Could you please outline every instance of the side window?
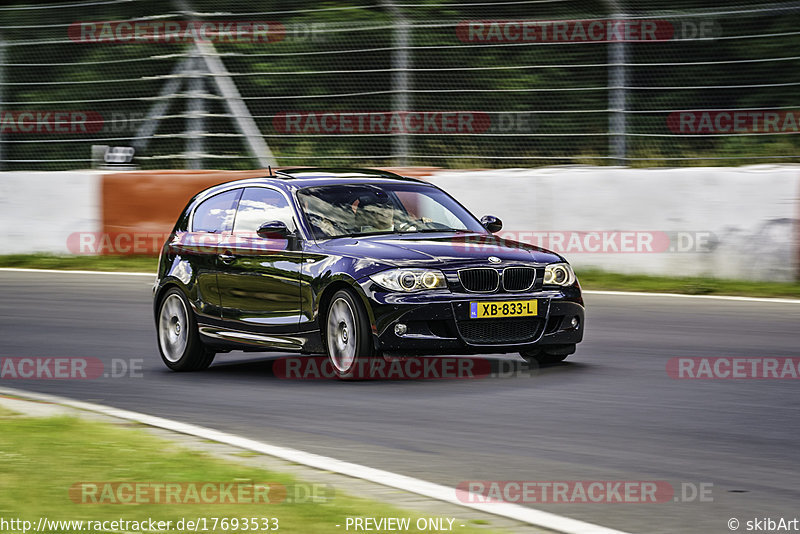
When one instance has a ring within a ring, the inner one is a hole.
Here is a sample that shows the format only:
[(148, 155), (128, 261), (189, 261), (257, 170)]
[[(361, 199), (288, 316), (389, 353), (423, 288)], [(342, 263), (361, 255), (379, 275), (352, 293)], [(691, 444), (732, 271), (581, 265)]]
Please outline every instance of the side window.
[(277, 191), (271, 189), (255, 187), (257, 188), (246, 188), (239, 203), (238, 210), (235, 221), (234, 233), (255, 233), (260, 226), (266, 222), (281, 221), (291, 230), (293, 229), (293, 211), (284, 196)]
[(201, 232), (221, 233), (230, 231), (233, 223), (236, 207), (236, 203), (243, 190), (236, 189), (213, 196), (201, 203), (195, 210), (192, 225), (192, 231)]

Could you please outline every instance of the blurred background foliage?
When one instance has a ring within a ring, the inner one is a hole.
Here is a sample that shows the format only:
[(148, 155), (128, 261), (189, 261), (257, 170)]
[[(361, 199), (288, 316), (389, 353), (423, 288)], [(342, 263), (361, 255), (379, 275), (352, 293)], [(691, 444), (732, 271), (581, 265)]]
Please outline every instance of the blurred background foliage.
[[(3, 170), (88, 168), (91, 164), (91, 145), (127, 146), (143, 142), (139, 128), (157, 101), (169, 103), (156, 117), (157, 129), (135, 161), (143, 168), (182, 168), (188, 165), (234, 169), (260, 167), (240, 132), (210, 71), (188, 74), (175, 69), (195, 52), (192, 42), (75, 42), (68, 33), (75, 23), (105, 21), (272, 21), (286, 28), (282, 39), (272, 42), (216, 42), (212, 44), (279, 165), (411, 165), (453, 167), (525, 167), (556, 164), (621, 164), (638, 166), (733, 165), (799, 161), (798, 139), (792, 130), (771, 134), (692, 136), (672, 131), (666, 123), (670, 112), (684, 110), (799, 110), (800, 3), (688, 1), (612, 1), (548, 0), (487, 2), (475, 0), (346, 1), (192, 0), (187, 3), (158, 0), (70, 0), (46, 4), (6, 3), (0, 10), (0, 107), (7, 120), (0, 123), (0, 155)], [(456, 32), (464, 21), (538, 21), (622, 18), (668, 22), (675, 34), (664, 42), (596, 42), (463, 42)], [(288, 134), (281, 126), (281, 113), (390, 111), (485, 111), (493, 123), (489, 131), (442, 134), (371, 131), (367, 134)], [(8, 111), (96, 111), (103, 119), (98, 131), (81, 133), (19, 133), (8, 122)], [(201, 111), (200, 153), (191, 155), (185, 133), (198, 127), (188, 112), (193, 105)], [(180, 87), (159, 101), (158, 95), (177, 74)], [(200, 80), (200, 93), (190, 93), (191, 80)], [(622, 109), (614, 108), (615, 96), (625, 102)], [(625, 118), (622, 132), (613, 116)], [(613, 143), (625, 140), (623, 152)]]

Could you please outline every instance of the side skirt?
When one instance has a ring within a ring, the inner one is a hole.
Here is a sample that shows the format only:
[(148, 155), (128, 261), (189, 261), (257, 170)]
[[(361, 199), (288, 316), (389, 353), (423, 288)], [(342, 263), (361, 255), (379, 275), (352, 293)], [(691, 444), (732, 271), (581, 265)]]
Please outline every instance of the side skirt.
[(323, 352), (321, 335), (318, 330), (288, 334), (267, 334), (241, 331), (214, 325), (204, 324), (199, 324), (199, 333), (212, 345), (222, 345), (225, 349), (236, 350), (258, 350), (267, 351), (271, 350), (286, 351), (314, 354)]

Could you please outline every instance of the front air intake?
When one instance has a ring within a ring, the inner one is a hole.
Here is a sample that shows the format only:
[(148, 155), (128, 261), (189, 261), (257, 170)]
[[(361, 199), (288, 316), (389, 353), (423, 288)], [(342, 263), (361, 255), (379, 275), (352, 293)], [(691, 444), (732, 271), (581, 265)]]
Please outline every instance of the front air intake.
[(473, 292), (484, 293), (493, 292), (497, 290), (499, 286), (499, 275), (496, 269), (488, 268), (475, 268), (473, 269), (466, 269), (458, 271), (459, 280), (466, 291)]
[(524, 291), (531, 288), (535, 280), (536, 274), (535, 268), (529, 267), (508, 267), (503, 272), (503, 286), (506, 291)]

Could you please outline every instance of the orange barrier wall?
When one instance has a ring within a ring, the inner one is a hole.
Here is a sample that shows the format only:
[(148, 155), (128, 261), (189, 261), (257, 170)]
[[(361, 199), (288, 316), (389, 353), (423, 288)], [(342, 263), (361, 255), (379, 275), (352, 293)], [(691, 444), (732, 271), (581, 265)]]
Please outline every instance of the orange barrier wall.
[[(155, 234), (168, 234), (188, 201), (197, 193), (210, 186), (238, 179), (263, 176), (267, 173), (263, 170), (243, 171), (218, 171), (161, 170), (157, 171), (131, 171), (104, 175), (101, 182), (102, 234), (112, 237), (107, 246), (99, 246), (97, 252), (104, 254), (126, 253), (157, 254), (160, 247), (146, 237)], [(127, 247), (139, 237), (139, 246)]]
[[(164, 239), (171, 230), (179, 215), (191, 197), (210, 186), (238, 179), (266, 176), (268, 171), (262, 169), (244, 171), (186, 170), (129, 171), (103, 175), (101, 182), (101, 199), (102, 231), (100, 236), (89, 236), (91, 245), (85, 249), (100, 254), (157, 254)], [(421, 177), (431, 174), (436, 168), (388, 168), (386, 169), (406, 176)]]

